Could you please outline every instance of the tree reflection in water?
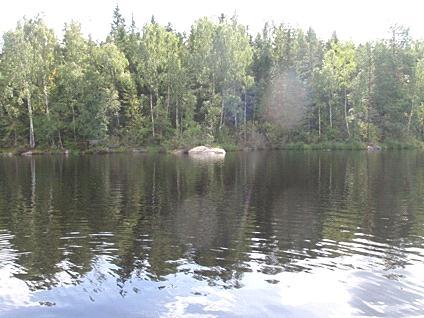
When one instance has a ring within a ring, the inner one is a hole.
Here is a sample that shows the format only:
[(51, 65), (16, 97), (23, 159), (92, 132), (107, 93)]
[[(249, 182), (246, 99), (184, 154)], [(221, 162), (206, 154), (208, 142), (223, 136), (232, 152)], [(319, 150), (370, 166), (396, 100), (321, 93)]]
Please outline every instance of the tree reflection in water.
[[(61, 312), (65, 316), (75, 314), (82, 305), (100, 302), (110, 315), (126, 308), (130, 317), (140, 311), (140, 299), (135, 295), (142, 295), (143, 312), (149, 316), (154, 312), (189, 313), (220, 312), (225, 316), (244, 307), (247, 315), (289, 313), (308, 315), (291, 295), (311, 294), (311, 300), (319, 299), (322, 282), (339, 290), (340, 302), (349, 307), (333, 307), (340, 312), (378, 315), (381, 310), (397, 315), (417, 314), (423, 304), (423, 278), (416, 278), (416, 271), (423, 270), (424, 214), (424, 154), (417, 152), (364, 153), (360, 152), (294, 152), (229, 153), (223, 162), (196, 162), (184, 157), (144, 154), (67, 157), (4, 158), (0, 160), (0, 286), (0, 314), (24, 315), (35, 307), (52, 308), (68, 304), (75, 309)], [(328, 314), (328, 309), (318, 305), (316, 313)], [(241, 296), (252, 301), (234, 306)]]

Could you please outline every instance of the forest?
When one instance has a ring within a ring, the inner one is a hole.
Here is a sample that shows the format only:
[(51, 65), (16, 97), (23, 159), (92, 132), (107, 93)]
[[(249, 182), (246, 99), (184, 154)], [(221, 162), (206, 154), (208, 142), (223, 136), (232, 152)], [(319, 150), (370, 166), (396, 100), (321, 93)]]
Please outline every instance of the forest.
[(20, 20), (14, 29), (4, 33), (0, 48), (0, 148), (16, 147), (62, 149), (78, 149), (90, 142), (119, 147), (130, 147), (156, 145), (171, 149), (201, 144), (235, 145), (241, 147), (282, 147), (289, 144), (347, 143), (361, 145), (383, 143), (422, 145), (424, 140), (424, 41), (412, 39), (407, 28), (396, 24), (388, 30), (386, 38), (360, 44), (338, 39), (335, 32), (330, 39), (320, 40), (312, 28), (305, 30), (294, 28), (287, 24), (266, 23), (259, 34), (250, 34), (248, 27), (238, 22), (237, 17), (201, 18), (193, 23), (189, 32), (181, 33), (170, 24), (161, 25), (153, 18), (141, 28), (132, 20), (126, 21), (117, 6), (114, 10), (109, 35), (101, 43), (84, 35), (78, 22), (65, 23), (61, 40), (40, 16)]

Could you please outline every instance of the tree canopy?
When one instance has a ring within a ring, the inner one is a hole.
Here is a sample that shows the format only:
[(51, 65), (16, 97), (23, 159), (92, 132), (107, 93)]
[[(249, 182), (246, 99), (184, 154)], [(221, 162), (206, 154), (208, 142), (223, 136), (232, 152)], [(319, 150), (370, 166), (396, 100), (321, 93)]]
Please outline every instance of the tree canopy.
[(267, 23), (259, 34), (253, 35), (235, 18), (222, 16), (216, 20), (202, 18), (194, 22), (188, 34), (180, 33), (170, 25), (160, 25), (153, 19), (139, 29), (133, 20), (128, 24), (117, 6), (113, 13), (110, 32), (104, 41), (96, 42), (84, 36), (79, 23), (74, 21), (65, 25), (62, 40), (58, 38), (41, 17), (19, 20), (15, 29), (4, 33), (0, 57), (0, 146), (67, 147), (92, 139), (117, 141), (124, 145), (169, 144), (174, 146), (216, 142), (258, 146), (264, 143), (275, 146), (290, 142), (358, 141), (371, 143), (390, 140), (405, 141), (424, 141), (424, 42), (411, 39), (408, 29), (395, 25), (389, 30), (387, 39), (359, 44), (339, 40), (335, 34), (328, 42), (318, 38), (313, 29), (303, 30), (284, 24)]

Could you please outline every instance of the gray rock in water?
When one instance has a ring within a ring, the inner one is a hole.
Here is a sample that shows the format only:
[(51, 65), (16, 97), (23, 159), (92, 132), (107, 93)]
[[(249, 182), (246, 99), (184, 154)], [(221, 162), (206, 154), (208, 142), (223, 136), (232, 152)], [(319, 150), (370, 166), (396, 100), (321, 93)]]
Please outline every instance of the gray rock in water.
[(190, 156), (201, 157), (224, 157), (226, 153), (224, 149), (220, 148), (215, 148), (203, 146), (198, 146), (189, 150), (188, 153)]
[(367, 150), (372, 152), (375, 151), (381, 151), (381, 147), (377, 145), (368, 145), (367, 148)]

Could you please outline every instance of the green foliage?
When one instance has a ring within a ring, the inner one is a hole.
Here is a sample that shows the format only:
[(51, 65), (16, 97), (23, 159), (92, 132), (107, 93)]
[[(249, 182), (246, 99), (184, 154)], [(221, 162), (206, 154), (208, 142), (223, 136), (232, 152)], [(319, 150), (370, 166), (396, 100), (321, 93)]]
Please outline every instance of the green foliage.
[(326, 43), (319, 39), (312, 29), (304, 31), (285, 24), (273, 25), (266, 23), (262, 31), (254, 37), (235, 19), (222, 16), (216, 21), (206, 18), (195, 21), (188, 35), (177, 33), (171, 25), (163, 26), (153, 20), (139, 29), (132, 20), (129, 26), (117, 6), (113, 13), (110, 33), (104, 42), (96, 43), (84, 36), (78, 23), (65, 24), (63, 37), (60, 41), (41, 18), (25, 19), (18, 23), (15, 29), (4, 33), (0, 60), (0, 147), (22, 146), (81, 149), (77, 145), (92, 140), (112, 140), (121, 146), (164, 145), (168, 148), (217, 143), (232, 149), (242, 147), (281, 147), (293, 149), (322, 148), (362, 148), (367, 143), (385, 143), (389, 147), (420, 146), (424, 138), (424, 46), (422, 41), (412, 41), (407, 29), (397, 26), (390, 28), (390, 38), (356, 46), (352, 43), (340, 41), (335, 37)]

